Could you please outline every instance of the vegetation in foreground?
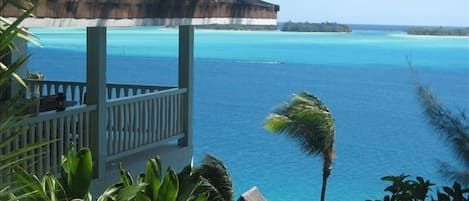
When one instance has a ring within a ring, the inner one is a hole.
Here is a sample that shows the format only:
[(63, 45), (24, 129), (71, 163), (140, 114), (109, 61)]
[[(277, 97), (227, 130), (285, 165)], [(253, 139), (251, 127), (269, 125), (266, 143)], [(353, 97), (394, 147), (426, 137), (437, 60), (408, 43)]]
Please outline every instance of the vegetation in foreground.
[(314, 156), (321, 155), (323, 159), (323, 174), (321, 194), (321, 201), (324, 201), (326, 192), (327, 182), (332, 170), (332, 163), (335, 157), (335, 150), (334, 146), (335, 130), (333, 117), (326, 105), (315, 96), (307, 92), (303, 92), (293, 96), (290, 102), (279, 106), (267, 117), (264, 126), (265, 129), (275, 133), (284, 134), (299, 144), (301, 149), (308, 155)]
[[(443, 191), (437, 190), (435, 197), (430, 195), (432, 191), (431, 187), (435, 185), (428, 180), (417, 176), (415, 180), (409, 179), (409, 175), (404, 175), (402, 174), (398, 176), (386, 176), (380, 179), (392, 183), (384, 189), (390, 195), (385, 195), (381, 201), (423, 201), (427, 200), (438, 201), (469, 201), (469, 189), (462, 188), (460, 184), (456, 182), (452, 186), (448, 186), (442, 187)], [(379, 199), (374, 201), (380, 201)]]
[[(459, 160), (462, 167), (456, 167), (448, 162), (439, 161), (440, 165), (439, 173), (450, 182), (454, 182), (452, 186), (446, 186), (436, 191), (436, 196), (429, 195), (432, 190), (431, 187), (435, 185), (428, 180), (424, 180), (422, 177), (418, 177), (414, 180), (408, 178), (410, 175), (388, 176), (382, 178), (383, 181), (391, 182), (391, 185), (385, 188), (386, 192), (391, 194), (384, 196), (383, 201), (423, 201), (427, 200), (450, 201), (469, 201), (469, 188), (463, 188), (469, 186), (469, 119), (463, 109), (456, 115), (440, 103), (435, 95), (417, 79), (415, 70), (413, 73), (413, 78), (415, 86), (417, 90), (417, 96), (423, 111), (424, 116), (428, 121), (429, 125), (435, 129), (442, 139), (446, 141), (447, 146), (452, 149), (455, 159), (453, 162)], [(409, 66), (412, 68), (412, 62), (408, 59)]]
[[(0, 96), (7, 92), (10, 82), (18, 82), (22, 86), (26, 88), (25, 82), (15, 73), (28, 59), (28, 55), (22, 56), (12, 62), (8, 61), (3, 63), (10, 53), (17, 50), (13, 40), (22, 40), (39, 46), (39, 44), (34, 36), (25, 29), (19, 25), (25, 18), (29, 17), (36, 7), (27, 0), (10, 1), (3, 1), (0, 8), (4, 10), (7, 5), (16, 7), (24, 11), (12, 22), (1, 17), (0, 36)], [(10, 143), (22, 137), (24, 130), (20, 130), (16, 132), (9, 133), (8, 130), (24, 121), (28, 116), (21, 115), (25, 110), (35, 102), (31, 102), (18, 107), (18, 102), (22, 96), (18, 95), (10, 100), (2, 103), (3, 108), (0, 114), (0, 138), (3, 139), (0, 143), (0, 150), (6, 150)], [(31, 152), (44, 145), (50, 142), (36, 142), (15, 150), (6, 154), (0, 154), (0, 200), (18, 190), (11, 187), (11, 172), (13, 168), (30, 160), (38, 155), (31, 154), (26, 157), (25, 153)]]
[[(459, 111), (456, 115), (450, 110), (442, 105), (438, 100), (436, 96), (432, 94), (430, 90), (419, 82), (417, 78), (414, 77), (414, 81), (417, 91), (418, 98), (424, 114), (429, 124), (439, 135), (439, 137), (445, 141), (447, 146), (452, 150), (454, 156), (452, 162), (444, 161), (439, 161), (440, 166), (439, 171), (440, 174), (449, 181), (455, 181), (469, 187), (469, 119), (464, 110)], [(459, 161), (459, 163), (455, 163), (455, 161)]]
[[(201, 167), (193, 168), (189, 165), (184, 168), (181, 172), (177, 173), (173, 170), (169, 168), (164, 172), (159, 157), (149, 159), (146, 164), (145, 172), (140, 174), (135, 181), (129, 172), (121, 167), (120, 172), (119, 182), (111, 185), (107, 188), (103, 194), (98, 197), (97, 201), (233, 201), (234, 196), (232, 184), (230, 177), (227, 170), (222, 161), (211, 155), (206, 155)], [(92, 179), (92, 156), (89, 148), (83, 148), (77, 152), (73, 145), (63, 157), (61, 164), (61, 177), (57, 178), (53, 173), (47, 171), (41, 179), (35, 175), (18, 166), (13, 168), (14, 185), (19, 188), (15, 191), (3, 196), (7, 200), (15, 201), (24, 200), (51, 201), (57, 200), (66, 201), (89, 201), (93, 200), (89, 191)]]
[(427, 35), (446, 36), (469, 36), (469, 28), (456, 28), (436, 27), (413, 27), (406, 30), (406, 33), (410, 35)]

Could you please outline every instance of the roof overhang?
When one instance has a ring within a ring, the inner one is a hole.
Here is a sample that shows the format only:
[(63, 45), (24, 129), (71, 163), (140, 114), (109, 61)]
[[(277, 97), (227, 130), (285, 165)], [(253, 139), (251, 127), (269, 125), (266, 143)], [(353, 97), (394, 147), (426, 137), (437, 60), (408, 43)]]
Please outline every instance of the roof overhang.
[[(280, 10), (278, 5), (273, 4), (258, 0), (36, 0), (37, 8), (34, 13), (35, 18), (29, 18), (24, 21), (23, 25), (29, 27), (80, 27), (103, 26), (111, 27), (128, 26), (161, 26), (196, 25), (219, 24), (260, 25), (275, 25), (277, 22), (277, 12)], [(13, 18), (21, 14), (21, 11), (12, 7), (8, 7), (1, 12), (1, 16)]]
[[(193, 25), (199, 25), (216, 24), (225, 25), (229, 24), (244, 25), (277, 25), (277, 19), (253, 18), (168, 18), (164, 19), (154, 18), (125, 19), (86, 19), (64, 18), (28, 18), (20, 25), (31, 28), (34, 27), (98, 27), (102, 26), (111, 27), (122, 27), (145, 26), (170, 26)], [(11, 17), (7, 20), (13, 21), (16, 18)]]

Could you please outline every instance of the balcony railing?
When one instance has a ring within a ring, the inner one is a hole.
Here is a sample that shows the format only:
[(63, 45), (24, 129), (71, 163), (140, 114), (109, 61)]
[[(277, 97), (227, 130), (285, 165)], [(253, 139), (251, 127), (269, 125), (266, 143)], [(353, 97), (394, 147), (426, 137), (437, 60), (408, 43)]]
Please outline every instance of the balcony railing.
[(182, 127), (183, 123), (182, 116), (183, 116), (182, 105), (184, 96), (186, 89), (170, 89), (156, 93), (149, 93), (133, 97), (127, 97), (108, 101), (106, 105), (106, 124), (108, 149), (107, 150), (109, 156), (108, 160), (112, 160), (122, 156), (131, 154), (159, 142), (169, 140), (167, 139), (181, 138), (183, 135)]
[[(186, 97), (186, 89), (171, 87), (107, 84), (107, 99), (105, 107), (106, 149), (105, 158), (99, 161), (111, 161), (137, 153), (184, 137), (183, 127), (184, 123), (183, 119), (185, 112), (182, 108)], [(68, 100), (77, 101), (77, 105), (60, 112), (53, 111), (43, 112), (29, 118), (22, 122), (16, 127), (9, 130), (7, 137), (24, 128), (25, 134), (7, 145), (0, 153), (7, 154), (31, 143), (52, 140), (57, 140), (52, 143), (39, 149), (34, 153), (26, 153), (18, 157), (23, 157), (34, 154), (40, 154), (31, 159), (27, 164), (23, 164), (28, 170), (39, 173), (49, 170), (56, 171), (60, 164), (60, 159), (72, 142), (78, 148), (91, 146), (90, 140), (97, 134), (90, 132), (90, 125), (95, 122), (90, 122), (90, 115), (97, 110), (95, 105), (82, 104), (86, 91), (85, 83), (71, 82), (41, 81), (29, 81), (31, 88), (39, 91), (41, 96), (49, 96), (61, 92), (67, 95)]]
[(25, 132), (19, 138), (15, 138), (12, 142), (8, 143), (5, 148), (1, 151), (4, 156), (25, 146), (36, 142), (53, 141), (53, 142), (36, 150), (35, 152), (28, 152), (18, 156), (24, 158), (34, 156), (28, 161), (22, 165), (30, 171), (38, 173), (42, 173), (47, 170), (56, 171), (60, 163), (60, 159), (72, 143), (78, 148), (83, 147), (89, 147), (90, 143), (90, 134), (89, 129), (90, 121), (90, 112), (94, 111), (97, 107), (84, 105), (67, 109), (65, 112), (54, 112), (56, 111), (44, 112), (37, 116), (28, 118), (12, 129), (9, 129), (0, 141), (4, 142), (11, 136), (22, 130)]
[[(29, 93), (33, 93), (38, 92), (38, 95), (42, 97), (55, 95), (59, 92), (64, 93), (68, 101), (74, 101), (78, 104), (84, 104), (86, 96), (86, 82), (57, 81), (41, 80), (35, 80), (31, 79), (28, 80), (29, 88)], [(118, 98), (138, 95), (175, 88), (176, 87), (164, 86), (136, 85), (128, 84), (107, 84), (106, 87), (107, 95), (107, 99), (113, 99)]]

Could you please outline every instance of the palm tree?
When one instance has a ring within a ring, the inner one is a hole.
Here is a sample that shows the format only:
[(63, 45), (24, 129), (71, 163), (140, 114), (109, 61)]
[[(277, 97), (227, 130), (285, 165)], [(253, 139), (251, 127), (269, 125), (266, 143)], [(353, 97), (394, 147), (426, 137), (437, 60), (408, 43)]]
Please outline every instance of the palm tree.
[(210, 154), (205, 155), (201, 165), (199, 167), (195, 168), (194, 172), (198, 174), (203, 178), (203, 182), (196, 191), (201, 192), (209, 192), (209, 196), (207, 201), (233, 201), (234, 199), (233, 185), (227, 169), (224, 164), (223, 161), (214, 156)]
[(293, 96), (289, 103), (284, 104), (275, 109), (266, 119), (264, 126), (265, 129), (278, 134), (284, 134), (299, 144), (301, 149), (308, 155), (315, 156), (321, 155), (323, 159), (323, 175), (321, 195), (321, 201), (325, 200), (327, 181), (332, 169), (332, 165), (335, 155), (334, 143), (335, 131), (333, 118), (327, 107), (315, 96), (307, 92), (303, 92)]

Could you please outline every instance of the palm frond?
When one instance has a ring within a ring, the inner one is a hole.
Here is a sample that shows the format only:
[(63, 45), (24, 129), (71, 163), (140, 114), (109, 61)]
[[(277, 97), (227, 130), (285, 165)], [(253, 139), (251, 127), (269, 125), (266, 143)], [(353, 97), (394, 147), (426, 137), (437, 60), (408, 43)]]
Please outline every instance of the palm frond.
[(222, 161), (216, 157), (207, 153), (204, 158), (201, 166), (196, 168), (195, 172), (201, 175), (204, 181), (200, 187), (199, 185), (199, 192), (209, 192), (209, 201), (232, 201), (234, 197), (233, 184), (230, 177), (227, 169)]
[(309, 155), (317, 155), (323, 153), (331, 147), (333, 146), (335, 133), (334, 124), (332, 116), (328, 109), (318, 98), (307, 92), (303, 92), (297, 95), (294, 95), (289, 103), (281, 105), (275, 109), (273, 113), (269, 115), (264, 123), (264, 128), (275, 133), (284, 134), (300, 145), (301, 149)]

